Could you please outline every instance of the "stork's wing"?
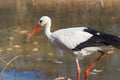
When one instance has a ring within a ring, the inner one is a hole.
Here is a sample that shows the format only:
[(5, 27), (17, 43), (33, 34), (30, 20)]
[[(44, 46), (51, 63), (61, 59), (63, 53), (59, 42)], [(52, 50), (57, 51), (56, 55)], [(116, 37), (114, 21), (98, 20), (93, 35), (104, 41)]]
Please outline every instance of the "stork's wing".
[(85, 42), (86, 41), (93, 36), (93, 35), (87, 32), (84, 32), (84, 29), (86, 29), (86, 27), (82, 27), (78, 28), (73, 28), (61, 29), (57, 31), (53, 32), (52, 36), (54, 40), (55, 43), (56, 41), (57, 45), (63, 44), (61, 45), (63, 45), (70, 49), (73, 49), (74, 48), (81, 43)]
[(115, 47), (120, 49), (120, 38), (114, 35), (109, 34), (99, 31), (89, 28), (87, 29), (85, 29), (83, 30), (95, 36), (92, 37), (97, 38), (98, 42), (99, 42), (100, 39), (100, 42), (104, 43), (106, 45), (111, 45)]
[(54, 41), (59, 44), (59, 43), (69, 48), (70, 49), (75, 50), (73, 51), (78, 51), (82, 49), (82, 48), (89, 47), (97, 46), (108, 45), (113, 45), (115, 47), (120, 48), (120, 38), (117, 37), (113, 35), (104, 33), (104, 32), (99, 31), (89, 28), (85, 27), (82, 27), (78, 28), (74, 28), (62, 29), (57, 31), (53, 33), (52, 38), (53, 36), (55, 40)]
[(84, 31), (89, 33), (93, 35), (92, 37), (85, 42), (83, 43), (81, 43), (74, 48), (73, 50), (76, 51), (86, 47), (97, 46), (108, 45), (112, 45), (117, 48), (120, 48), (120, 38), (119, 38), (116, 36), (109, 34), (99, 31), (89, 28), (85, 29), (84, 30)]

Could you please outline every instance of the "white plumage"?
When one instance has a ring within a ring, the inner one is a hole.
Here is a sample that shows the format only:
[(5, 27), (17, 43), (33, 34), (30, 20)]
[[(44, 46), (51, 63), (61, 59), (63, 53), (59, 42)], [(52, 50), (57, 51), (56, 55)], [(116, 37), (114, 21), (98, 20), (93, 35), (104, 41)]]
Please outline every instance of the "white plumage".
[(87, 28), (85, 27), (82, 27), (78, 28), (71, 28), (63, 29), (56, 31), (52, 33), (50, 38), (55, 39), (60, 42), (62, 43), (60, 44), (65, 44), (63, 45), (70, 49), (72, 49), (76, 47), (76, 45), (78, 45), (83, 42), (86, 41), (91, 37), (92, 37), (92, 35), (88, 33), (84, 32), (83, 33), (83, 29)]
[(98, 51), (96, 50), (102, 48), (100, 47), (101, 48), (97, 47), (93, 47), (89, 48), (91, 47), (84, 48), (79, 51), (72, 51), (72, 49), (73, 49), (78, 45), (81, 43), (86, 41), (93, 36), (92, 34), (82, 31), (87, 28), (85, 27), (74, 27), (76, 28), (71, 28), (61, 29), (54, 32), (50, 35), (48, 39), (51, 44), (53, 48), (58, 54), (63, 54), (58, 52), (60, 51), (57, 51), (59, 47), (59, 50), (62, 50), (62, 52), (66, 51), (66, 50), (72, 53), (77, 55), (78, 56), (79, 54), (79, 58), (82, 59), (82, 57), (90, 54), (96, 51)]

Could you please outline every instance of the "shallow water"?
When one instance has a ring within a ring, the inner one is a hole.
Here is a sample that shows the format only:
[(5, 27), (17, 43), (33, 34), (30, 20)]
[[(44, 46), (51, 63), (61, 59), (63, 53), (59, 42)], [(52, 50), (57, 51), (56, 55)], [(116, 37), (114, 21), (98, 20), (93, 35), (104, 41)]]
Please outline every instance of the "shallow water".
[[(45, 74), (42, 72), (36, 72), (37, 74), (40, 78), (41, 79), (37, 78), (37, 77), (33, 71), (26, 71), (22, 72), (13, 70), (8, 70), (10, 71), (4, 71), (3, 75), (4, 74), (2, 77), (2, 80), (29, 80), (27, 79), (31, 80), (45, 80)], [(36, 78), (37, 79), (35, 79), (35, 78)]]
[[(13, 68), (10, 68), (8, 65), (8, 69), (5, 70), (1, 75), (2, 80), (27, 80), (25, 79), (34, 80), (52, 80), (57, 79), (55, 78), (62, 76), (60, 77), (64, 77), (74, 80), (76, 80), (76, 67), (73, 59), (69, 57), (70, 59), (63, 58), (65, 59), (63, 59), (63, 63), (56, 63), (52, 60), (54, 59), (39, 59), (32, 61), (32, 59), (29, 59), (25, 58), (26, 60), (27, 61), (19, 64), (17, 63), (20, 61), (15, 62)], [(106, 58), (102, 60), (90, 71), (90, 76), (88, 77), (92, 80), (112, 80), (114, 79), (119, 80), (120, 76), (120, 62), (119, 64), (120, 57), (119, 59), (120, 54), (114, 53), (116, 54), (111, 54), (106, 56)], [(80, 63), (82, 62), (81, 66), (82, 68), (82, 74), (81, 74), (83, 77), (83, 72), (84, 70), (95, 58), (92, 59), (87, 57), (86, 56), (85, 60), (81, 61)], [(92, 57), (94, 56), (89, 56)], [(83, 80), (83, 78), (81, 79)], [(23, 58), (22, 59), (23, 61)], [(96, 70), (98, 71), (95, 71)]]
[[(12, 1), (4, 0), (0, 0), (0, 71), (2, 72), (0, 76), (3, 80), (28, 80), (26, 79), (33, 80), (53, 80), (59, 77), (64, 77), (69, 78), (73, 80), (76, 80), (77, 75), (76, 74), (76, 68), (73, 57), (68, 53), (65, 53), (64, 57), (62, 57), (62, 63), (55, 63), (56, 55), (54, 51), (51, 48), (44, 34), (43, 30), (40, 31), (36, 34), (28, 41), (26, 40), (28, 35), (32, 30), (37, 23), (40, 17), (44, 15), (49, 15), (52, 19), (52, 31), (62, 28), (66, 28), (70, 26), (89, 26), (96, 29), (109, 33), (119, 36), (120, 36), (120, 23), (119, 25), (120, 19), (120, 8), (119, 10), (120, 5), (120, 1), (106, 0), (104, 0), (104, 7), (100, 5), (96, 4), (95, 5), (93, 0), (91, 0), (87, 2), (83, 0), (83, 1), (76, 0), (72, 1), (56, 0), (48, 0), (47, 2), (42, 0), (10, 0)], [(115, 48), (116, 51), (112, 54), (107, 55), (104, 59), (99, 62), (91, 71), (90, 77), (89, 75), (90, 80), (114, 80), (112, 79), (119, 80), (120, 78), (120, 50), (116, 49)], [(82, 80), (83, 80), (83, 72), (87, 66), (95, 60), (98, 56), (98, 54), (89, 56), (87, 56), (81, 61), (80, 62), (82, 70)], [(11, 60), (19, 55), (23, 55), (22, 56), (17, 58), (12, 61)], [(4, 67), (5, 69), (6, 70), (2, 71)], [(7, 66), (5, 65), (9, 62)]]

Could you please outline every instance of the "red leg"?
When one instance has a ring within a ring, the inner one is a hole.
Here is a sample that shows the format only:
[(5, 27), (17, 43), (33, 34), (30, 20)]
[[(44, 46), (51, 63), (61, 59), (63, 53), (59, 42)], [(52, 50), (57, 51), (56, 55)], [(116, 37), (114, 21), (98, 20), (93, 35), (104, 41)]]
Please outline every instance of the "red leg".
[(85, 75), (84, 73), (85, 77), (84, 75), (85, 79), (86, 80), (88, 80), (89, 72), (92, 68), (94, 65), (95, 67), (95, 65), (99, 60), (103, 59), (106, 53), (102, 51), (99, 50), (98, 52), (102, 53), (101, 56), (96, 59), (85, 71)]
[(76, 62), (77, 70), (77, 80), (80, 80), (80, 76), (81, 70), (79, 65), (79, 61), (77, 57), (75, 61)]

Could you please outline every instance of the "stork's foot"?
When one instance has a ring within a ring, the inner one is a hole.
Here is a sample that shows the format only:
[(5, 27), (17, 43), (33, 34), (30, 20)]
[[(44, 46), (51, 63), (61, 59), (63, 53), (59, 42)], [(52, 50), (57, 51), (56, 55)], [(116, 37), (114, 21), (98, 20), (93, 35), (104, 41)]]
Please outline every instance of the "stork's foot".
[(90, 69), (86, 69), (84, 74), (85, 80), (88, 80), (89, 73)]

